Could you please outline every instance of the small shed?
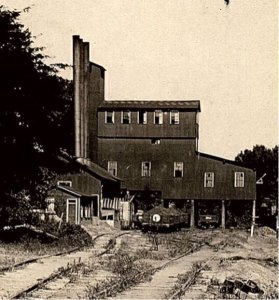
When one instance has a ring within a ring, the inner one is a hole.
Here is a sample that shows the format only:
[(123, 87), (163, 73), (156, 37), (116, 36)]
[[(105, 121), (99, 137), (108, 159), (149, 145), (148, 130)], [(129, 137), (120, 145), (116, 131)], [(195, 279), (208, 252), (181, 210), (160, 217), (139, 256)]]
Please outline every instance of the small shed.
[(107, 171), (89, 160), (81, 159), (77, 160), (69, 156), (64, 156), (63, 159), (67, 166), (66, 172), (56, 178), (56, 185), (53, 189), (49, 191), (47, 199), (46, 199), (48, 207), (47, 212), (50, 216), (57, 216), (66, 222), (77, 224), (91, 223), (94, 218), (100, 218), (101, 212), (101, 200), (104, 195), (117, 196), (120, 192), (120, 179), (112, 175)]

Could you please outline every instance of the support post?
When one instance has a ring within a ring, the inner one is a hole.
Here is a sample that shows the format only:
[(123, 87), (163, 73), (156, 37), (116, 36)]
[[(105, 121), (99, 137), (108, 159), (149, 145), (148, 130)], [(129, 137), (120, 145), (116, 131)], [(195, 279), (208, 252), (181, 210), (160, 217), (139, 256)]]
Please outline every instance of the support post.
[(251, 233), (251, 237), (253, 237), (254, 229), (255, 225), (256, 213), (256, 199), (253, 200), (252, 213), (252, 218)]
[(222, 204), (221, 219), (221, 227), (223, 231), (225, 228), (225, 200), (222, 200)]
[(190, 226), (192, 229), (195, 225), (195, 204), (194, 202), (196, 201), (192, 200), (191, 201), (191, 211), (190, 222)]

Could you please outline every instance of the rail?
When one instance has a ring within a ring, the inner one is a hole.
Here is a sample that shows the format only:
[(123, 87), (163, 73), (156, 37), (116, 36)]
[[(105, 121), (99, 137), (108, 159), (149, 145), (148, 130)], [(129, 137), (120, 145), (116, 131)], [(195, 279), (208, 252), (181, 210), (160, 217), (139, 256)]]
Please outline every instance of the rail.
[[(49, 276), (29, 287), (12, 296), (10, 299), (19, 299), (26, 298), (28, 295), (30, 293), (37, 289), (41, 288), (44, 284), (48, 283), (57, 278), (66, 274), (72, 267), (71, 265), (68, 265), (67, 268), (60, 268)], [(18, 264), (15, 266), (19, 267), (20, 265), (29, 264), (36, 262), (42, 259), (43, 258), (48, 258), (66, 254), (69, 254), (79, 250), (85, 246), (80, 246), (82, 247), (77, 247), (68, 251), (60, 252), (56, 254), (52, 255), (49, 255), (42, 257), (35, 258)], [(98, 235), (91, 240), (94, 242), (101, 237), (104, 236), (108, 235), (108, 236), (112, 235), (114, 240), (124, 235), (129, 234), (131, 233), (129, 232), (125, 232), (115, 235), (112, 234), (114, 233), (105, 233)], [(106, 247), (107, 249), (100, 253), (95, 256), (99, 257), (109, 252), (112, 249), (107, 247), (109, 245), (110, 239)], [(77, 267), (82, 264), (80, 261), (74, 265)], [(94, 243), (93, 246), (94, 248)]]

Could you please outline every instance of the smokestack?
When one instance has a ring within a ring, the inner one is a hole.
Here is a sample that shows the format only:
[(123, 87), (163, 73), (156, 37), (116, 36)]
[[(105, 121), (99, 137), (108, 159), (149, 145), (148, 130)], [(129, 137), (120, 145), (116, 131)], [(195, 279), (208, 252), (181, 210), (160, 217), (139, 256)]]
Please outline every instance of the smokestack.
[(82, 159), (90, 159), (96, 162), (97, 161), (98, 143), (97, 137), (98, 133), (98, 127), (97, 110), (98, 106), (104, 101), (104, 75), (105, 69), (101, 66), (95, 63), (89, 61), (89, 43), (83, 41), (78, 35), (73, 35), (73, 71), (74, 93), (75, 140), (75, 156)]
[(78, 35), (74, 35), (76, 36), (73, 36), (73, 72), (74, 94), (74, 112), (75, 134), (75, 156), (77, 157), (81, 157), (80, 138), (80, 129), (81, 125), (80, 114), (80, 60), (81, 56), (80, 49), (80, 39)]

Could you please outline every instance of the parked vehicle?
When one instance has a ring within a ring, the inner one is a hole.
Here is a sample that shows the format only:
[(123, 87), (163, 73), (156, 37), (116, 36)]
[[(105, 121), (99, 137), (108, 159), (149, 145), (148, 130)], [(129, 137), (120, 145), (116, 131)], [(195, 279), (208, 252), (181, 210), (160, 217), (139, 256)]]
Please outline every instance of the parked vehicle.
[(157, 206), (143, 213), (142, 220), (142, 230), (145, 231), (149, 230), (154, 231), (174, 230), (178, 230), (182, 228), (187, 226), (189, 222), (189, 215), (177, 209), (172, 207), (166, 208), (162, 206)]

